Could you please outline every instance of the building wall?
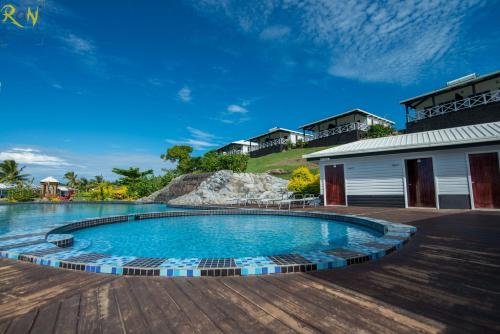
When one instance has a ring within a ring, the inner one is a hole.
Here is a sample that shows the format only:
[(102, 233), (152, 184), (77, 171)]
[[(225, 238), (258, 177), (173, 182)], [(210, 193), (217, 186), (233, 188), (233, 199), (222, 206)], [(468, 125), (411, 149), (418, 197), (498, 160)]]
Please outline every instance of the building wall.
[(479, 106), (473, 108), (460, 110), (437, 116), (407, 123), (407, 133), (412, 133), (461, 126), (491, 122), (500, 121), (500, 102), (496, 102), (490, 104)]
[(324, 160), (320, 161), (321, 185), (321, 193), (325, 194), (324, 166), (332, 164), (344, 164), (346, 191), (348, 205), (406, 207), (405, 195), (405, 167), (404, 160), (416, 158), (429, 157), (433, 158), (436, 192), (440, 208), (471, 208), (467, 159), (467, 153), (482, 152), (500, 152), (500, 145), (487, 146), (397, 154), (352, 158)]

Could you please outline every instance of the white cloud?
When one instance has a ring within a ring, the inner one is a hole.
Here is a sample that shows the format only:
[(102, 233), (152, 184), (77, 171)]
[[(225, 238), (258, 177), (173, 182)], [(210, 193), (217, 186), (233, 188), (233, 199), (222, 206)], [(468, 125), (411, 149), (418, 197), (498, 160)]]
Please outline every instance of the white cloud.
[(192, 136), (196, 138), (207, 139), (212, 138), (216, 138), (216, 136), (207, 132), (201, 130), (188, 126), (187, 129), (191, 134)]
[(61, 90), (64, 88), (59, 84), (52, 84), (51, 86), (56, 89)]
[(240, 114), (248, 113), (248, 110), (245, 108), (241, 106), (237, 105), (230, 105), (227, 107), (227, 111), (231, 113), (242, 113)]
[(177, 94), (180, 100), (181, 100), (184, 102), (190, 102), (192, 99), (191, 93), (191, 89), (189, 87), (185, 86), (179, 90)]
[(51, 167), (70, 166), (71, 164), (59, 157), (41, 153), (39, 150), (31, 148), (12, 148), (5, 151), (0, 152), (0, 161), (5, 160), (14, 160), (20, 164), (33, 165), (47, 166)]
[[(309, 57), (319, 59), (330, 75), (363, 81), (388, 82), (407, 84), (418, 79), (425, 70), (445, 63), (446, 57), (468, 51), (458, 47), (468, 37), (461, 33), (466, 19), (486, 1), (482, 0), (438, 0), (368, 1), (294, 0), (283, 1), (275, 0), (257, 0), (246, 3), (234, 0), (218, 1), (204, 0), (193, 5), (201, 11), (210, 15), (218, 14), (235, 23), (239, 30), (262, 39), (273, 39), (287, 36), (299, 45), (308, 50)], [(294, 32), (292, 37), (287, 27), (292, 27)]]
[(190, 136), (185, 138), (177, 139), (166, 139), (166, 142), (173, 145), (187, 145), (191, 146), (196, 150), (202, 150), (219, 146), (219, 143), (217, 142), (218, 138), (216, 135), (207, 132), (188, 126), (186, 128), (190, 134)]
[(97, 53), (97, 49), (93, 40), (84, 38), (76, 35), (72, 33), (65, 33), (60, 39), (64, 45), (64, 49), (68, 52), (78, 57), (80, 61), (81, 61), (90, 68), (97, 72), (102, 74), (104, 67), (104, 63), (99, 61)]
[(94, 53), (95, 49), (96, 49), (94, 44), (91, 40), (80, 37), (72, 33), (70, 33), (65, 36), (61, 37), (61, 39), (74, 53), (81, 54), (90, 54)]
[(288, 26), (276, 25), (274, 26), (270, 26), (263, 29), (259, 35), (260, 39), (265, 40), (277, 40), (282, 39), (286, 37), (290, 34), (290, 29)]

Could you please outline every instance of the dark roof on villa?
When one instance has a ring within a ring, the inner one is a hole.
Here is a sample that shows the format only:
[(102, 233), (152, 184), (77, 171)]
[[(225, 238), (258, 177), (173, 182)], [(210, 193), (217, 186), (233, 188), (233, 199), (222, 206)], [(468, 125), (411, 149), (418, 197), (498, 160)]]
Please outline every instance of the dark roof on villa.
[(392, 124), (396, 124), (393, 121), (386, 119), (358, 108), (357, 108), (345, 112), (316, 121), (309, 123), (306, 124), (299, 127), (301, 129), (307, 128), (315, 125), (321, 123), (325, 122), (351, 114), (355, 113), (359, 113), (370, 116), (388, 122)]
[(441, 94), (461, 88), (469, 86), (472, 84), (477, 83), (491, 79), (496, 77), (500, 77), (500, 71), (495, 71), (463, 82), (452, 85), (447, 86), (430, 92), (401, 101), (400, 104), (407, 105), (411, 107), (413, 106), (413, 102), (419, 102), (429, 97), (434, 96)]

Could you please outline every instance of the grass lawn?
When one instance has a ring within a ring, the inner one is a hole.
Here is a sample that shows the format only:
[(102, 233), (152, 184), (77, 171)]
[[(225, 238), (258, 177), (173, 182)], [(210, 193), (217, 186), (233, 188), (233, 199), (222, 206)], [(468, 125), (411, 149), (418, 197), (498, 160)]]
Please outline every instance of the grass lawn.
[[(294, 149), (278, 153), (275, 153), (256, 158), (250, 158), (247, 167), (247, 172), (266, 172), (273, 169), (283, 169), (291, 172), (298, 167), (302, 166), (306, 166), (316, 173), (318, 169), (317, 163), (308, 162), (302, 158), (302, 155), (326, 149), (330, 147), (316, 147), (312, 148), (302, 148)], [(291, 174), (284, 175), (275, 175), (288, 180), (291, 176)]]

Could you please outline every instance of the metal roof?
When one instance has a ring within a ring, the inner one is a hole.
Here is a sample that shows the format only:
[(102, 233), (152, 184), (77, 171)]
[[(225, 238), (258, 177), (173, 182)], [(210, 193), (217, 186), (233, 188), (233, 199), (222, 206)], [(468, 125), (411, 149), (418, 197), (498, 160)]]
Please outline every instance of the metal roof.
[(401, 101), (400, 104), (407, 104), (416, 100), (419, 100), (439, 93), (443, 93), (448, 91), (452, 91), (456, 89), (468, 86), (472, 84), (490, 79), (500, 75), (500, 71), (496, 71), (478, 77), (472, 80), (465, 81), (465, 82), (454, 85), (444, 87), (424, 94), (407, 99)]
[(432, 149), (436, 147), (451, 146), (496, 141), (500, 141), (500, 122), (494, 122), (444, 129), (378, 138), (362, 140), (338, 146), (310, 154), (304, 155), (303, 158), (310, 159), (317, 159), (326, 157), (330, 157), (354, 155), (368, 155), (377, 152), (387, 152), (388, 154), (392, 151), (412, 150), (426, 148)]
[[(275, 132), (279, 132), (279, 131), (303, 135), (303, 133), (296, 131), (284, 128), (276, 127), (269, 129), (269, 131), (265, 133), (248, 139), (248, 141), (251, 141), (258, 138), (263, 137), (264, 137)], [(306, 138), (307, 136), (311, 136), (313, 135), (306, 134)]]
[(358, 108), (356, 108), (336, 115), (321, 119), (321, 120), (316, 121), (300, 126), (299, 129), (301, 129), (320, 123), (330, 120), (334, 119), (356, 112), (371, 116), (375, 118), (379, 119), (392, 124), (396, 123), (392, 121), (381, 117)]

